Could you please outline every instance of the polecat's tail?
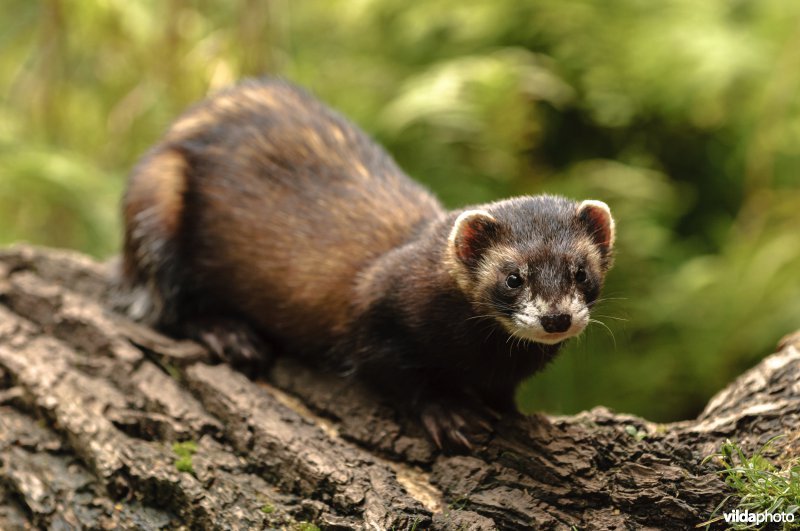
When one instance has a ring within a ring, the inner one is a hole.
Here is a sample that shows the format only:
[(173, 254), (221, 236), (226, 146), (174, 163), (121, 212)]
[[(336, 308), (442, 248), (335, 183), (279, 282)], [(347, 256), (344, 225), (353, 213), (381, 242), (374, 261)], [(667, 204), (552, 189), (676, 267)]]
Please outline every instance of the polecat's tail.
[(123, 213), (125, 225), (123, 256), (119, 273), (119, 287), (116, 306), (134, 319), (152, 325), (169, 326), (175, 322), (182, 283), (179, 278), (180, 272), (180, 237), (184, 215), (184, 197), (187, 187), (187, 161), (179, 151), (168, 148), (158, 150), (148, 155), (133, 171), (123, 201)]

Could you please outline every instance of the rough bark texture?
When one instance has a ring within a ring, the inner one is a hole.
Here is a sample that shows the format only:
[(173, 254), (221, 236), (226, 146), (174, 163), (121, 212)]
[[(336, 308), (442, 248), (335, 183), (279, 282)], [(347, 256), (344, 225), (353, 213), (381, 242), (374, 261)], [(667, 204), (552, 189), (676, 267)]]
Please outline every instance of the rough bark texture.
[(663, 425), (600, 408), (572, 417), (533, 416), (503, 419), (490, 441), (471, 455), (447, 456), (435, 451), (415, 423), (399, 417), (390, 405), (348, 382), (281, 359), (262, 381), (253, 381), (224, 365), (212, 364), (201, 346), (167, 338), (110, 312), (106, 304), (109, 287), (107, 267), (78, 254), (20, 246), (0, 252), (0, 529), (50, 528), (207, 529), (285, 528), (374, 529), (686, 529), (706, 520), (728, 492), (711, 464), (700, 463), (728, 437), (753, 448), (775, 435), (796, 431), (800, 425), (800, 334), (784, 340), (779, 350), (716, 396), (697, 420)]

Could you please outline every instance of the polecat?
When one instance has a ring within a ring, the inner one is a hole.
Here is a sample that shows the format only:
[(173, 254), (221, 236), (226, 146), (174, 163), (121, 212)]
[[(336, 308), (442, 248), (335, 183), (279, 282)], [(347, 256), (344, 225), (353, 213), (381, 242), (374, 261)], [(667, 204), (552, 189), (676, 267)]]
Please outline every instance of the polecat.
[(526, 196), (448, 212), (428, 191), (405, 175), (389, 155), (358, 128), (299, 88), (278, 80), (247, 81), (211, 97), (182, 115), (132, 172), (124, 199), (125, 240), (122, 278), (129, 297), (128, 311), (132, 316), (173, 331), (193, 330), (220, 354), (244, 355), (247, 336), (223, 323), (246, 323), (260, 338), (286, 352), (301, 353), (318, 361), (337, 360), (417, 414), (439, 447), (470, 447), (470, 436), (486, 427), (486, 409), (513, 410), (515, 386), (553, 358), (561, 342), (583, 331), (610, 264), (616, 229), (608, 207), (601, 201), (575, 202), (556, 196)]

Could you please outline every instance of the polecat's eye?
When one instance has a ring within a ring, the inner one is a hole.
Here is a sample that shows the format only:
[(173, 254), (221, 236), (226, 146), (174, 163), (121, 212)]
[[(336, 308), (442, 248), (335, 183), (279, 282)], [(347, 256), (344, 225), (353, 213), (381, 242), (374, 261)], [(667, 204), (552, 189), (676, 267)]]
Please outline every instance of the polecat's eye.
[(514, 289), (518, 288), (522, 285), (523, 281), (519, 274), (513, 273), (508, 275), (506, 279), (506, 286), (509, 288)]
[(576, 281), (576, 282), (581, 283), (586, 282), (587, 278), (588, 278), (585, 270), (583, 267), (579, 267), (576, 271), (574, 277)]

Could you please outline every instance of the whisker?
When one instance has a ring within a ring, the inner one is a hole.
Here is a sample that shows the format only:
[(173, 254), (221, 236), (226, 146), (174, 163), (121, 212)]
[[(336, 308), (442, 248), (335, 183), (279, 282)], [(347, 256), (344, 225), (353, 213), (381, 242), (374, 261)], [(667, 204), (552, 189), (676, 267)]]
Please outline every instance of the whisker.
[(589, 321), (591, 323), (596, 323), (602, 326), (607, 330), (611, 337), (614, 345), (615, 350), (617, 349), (617, 345), (615, 337), (613, 331), (606, 324), (599, 320), (590, 318)]
[(496, 314), (485, 314), (469, 317), (464, 321), (468, 321), (477, 319), (481, 319), (492, 318), (502, 317), (502, 315), (500, 314), (494, 313)]
[(599, 317), (602, 317), (616, 320), (625, 322), (629, 321), (628, 319), (624, 318), (606, 315), (600, 314), (593, 314)]
[(488, 341), (491, 337), (494, 332), (497, 328), (496, 326), (492, 326), (489, 331), (489, 332), (484, 341)]
[(588, 304), (589, 305), (591, 306), (605, 302), (611, 301), (630, 300), (626, 297), (603, 297), (595, 300)]

